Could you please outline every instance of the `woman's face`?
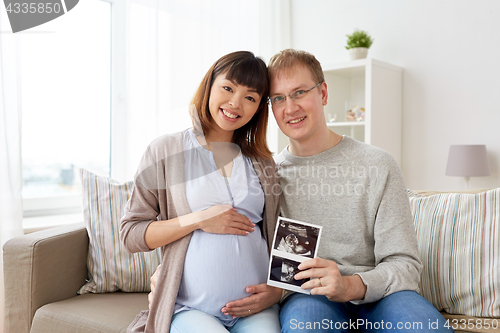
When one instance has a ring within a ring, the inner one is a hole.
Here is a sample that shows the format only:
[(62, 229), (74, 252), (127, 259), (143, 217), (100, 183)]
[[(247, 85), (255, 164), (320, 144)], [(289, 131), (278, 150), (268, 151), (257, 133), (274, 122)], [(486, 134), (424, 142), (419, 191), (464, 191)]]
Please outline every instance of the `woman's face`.
[(235, 84), (237, 83), (227, 79), (224, 73), (217, 76), (211, 89), (209, 104), (210, 113), (214, 121), (212, 125), (212, 129), (217, 132), (233, 132), (248, 123), (256, 113), (262, 97), (253, 89), (246, 86)]

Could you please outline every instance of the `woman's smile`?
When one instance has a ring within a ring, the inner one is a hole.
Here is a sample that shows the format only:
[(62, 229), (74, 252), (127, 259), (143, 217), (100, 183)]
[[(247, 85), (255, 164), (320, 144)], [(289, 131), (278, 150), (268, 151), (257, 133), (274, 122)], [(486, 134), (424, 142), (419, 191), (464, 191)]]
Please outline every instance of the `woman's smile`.
[(241, 116), (233, 112), (226, 109), (220, 108), (220, 109), (222, 113), (225, 117), (223, 117), (227, 120), (231, 121), (235, 121), (239, 118), (241, 118)]

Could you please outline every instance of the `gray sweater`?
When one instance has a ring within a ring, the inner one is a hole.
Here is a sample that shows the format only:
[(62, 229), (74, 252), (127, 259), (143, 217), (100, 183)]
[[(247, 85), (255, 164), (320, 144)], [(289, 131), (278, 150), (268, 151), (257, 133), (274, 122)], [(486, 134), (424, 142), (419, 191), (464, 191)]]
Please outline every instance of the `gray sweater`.
[[(134, 189), (126, 207), (126, 211), (120, 226), (120, 238), (126, 250), (130, 252), (150, 251), (145, 241), (145, 232), (150, 223), (156, 220), (166, 220), (191, 213), (186, 197), (184, 179), (183, 132), (163, 136), (152, 142), (148, 147), (141, 161), (134, 180)], [(149, 310), (142, 311), (129, 326), (127, 332), (145, 332), (168, 333), (183, 270), (185, 257), (192, 233), (182, 238), (161, 248), (162, 258), (162, 266), (151, 305)], [(252, 159), (253, 165), (258, 176), (265, 195), (265, 201), (262, 231), (270, 249), (279, 210), (279, 192), (273, 193), (272, 188), (278, 185), (275, 173), (275, 165), (272, 160), (258, 159)]]
[(283, 192), (281, 198), (281, 216), (324, 226), (318, 251), (318, 257), (334, 261), (338, 264), (341, 274), (346, 275), (358, 274), (368, 289), (362, 303), (373, 302), (400, 290), (418, 290), (422, 265), (418, 255), (415, 229), (413, 227), (405, 183), (401, 172), (397, 164), (390, 154), (376, 147), (357, 141), (345, 136), (340, 143), (331, 149), (310, 157), (298, 157), (291, 154), (285, 148), (275, 159)]

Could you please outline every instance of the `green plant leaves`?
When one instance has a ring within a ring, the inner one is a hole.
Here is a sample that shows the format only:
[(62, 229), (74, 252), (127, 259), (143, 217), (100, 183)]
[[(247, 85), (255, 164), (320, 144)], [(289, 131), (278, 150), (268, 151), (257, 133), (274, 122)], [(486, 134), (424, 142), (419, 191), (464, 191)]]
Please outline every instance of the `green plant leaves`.
[(368, 48), (372, 45), (373, 41), (373, 40), (369, 34), (365, 31), (360, 30), (356, 29), (351, 35), (346, 35), (347, 37), (347, 44), (346, 49), (349, 49), (359, 47), (364, 47)]

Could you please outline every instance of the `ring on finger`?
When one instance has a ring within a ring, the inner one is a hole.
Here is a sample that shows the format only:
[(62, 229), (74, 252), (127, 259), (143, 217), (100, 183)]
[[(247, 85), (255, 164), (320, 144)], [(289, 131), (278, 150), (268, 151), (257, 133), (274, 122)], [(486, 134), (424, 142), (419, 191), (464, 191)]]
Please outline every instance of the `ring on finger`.
[(319, 283), (320, 287), (321, 285), (322, 287), (321, 278), (318, 278)]
[(248, 312), (250, 316), (251, 314), (251, 310), (249, 308)]

